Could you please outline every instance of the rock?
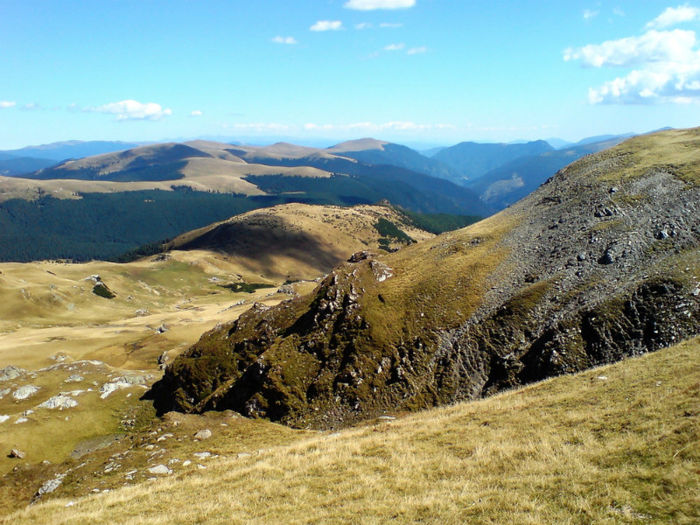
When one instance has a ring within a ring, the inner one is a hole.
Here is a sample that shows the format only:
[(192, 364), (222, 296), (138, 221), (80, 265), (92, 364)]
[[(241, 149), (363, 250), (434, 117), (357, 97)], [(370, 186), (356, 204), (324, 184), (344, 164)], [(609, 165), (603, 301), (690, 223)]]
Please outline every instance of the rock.
[(352, 263), (356, 263), (366, 259), (370, 257), (370, 253), (367, 251), (360, 251), (351, 255), (351, 256), (348, 260), (348, 262)]
[(281, 286), (277, 289), (277, 293), (285, 294), (290, 295), (295, 295), (296, 293), (293, 286), (290, 284), (286, 284)]
[(104, 383), (99, 389), (100, 393), (100, 398), (103, 399), (107, 398), (110, 394), (120, 389), (125, 388), (131, 386), (130, 384), (122, 381), (118, 381), (114, 382)]
[(0, 415), (0, 423), (2, 423), (10, 419), (10, 415)]
[(580, 261), (585, 261), (587, 257), (585, 252), (584, 254), (583, 252), (577, 255), (577, 260)]
[(191, 461), (189, 460), (185, 460), (182, 464), (183, 467), (186, 467), (190, 465), (191, 463)]
[(128, 375), (126, 376), (115, 378), (119, 381), (123, 381), (131, 385), (142, 385), (146, 383), (150, 376), (140, 375)]
[(165, 324), (162, 324), (156, 329), (156, 333), (161, 334), (167, 331), (168, 330)]
[(13, 448), (10, 452), (8, 456), (9, 458), (20, 459), (24, 459), (26, 455), (25, 452), (19, 449)]
[(17, 378), (25, 374), (26, 370), (20, 368), (13, 365), (6, 366), (8, 367), (0, 369), (0, 382), (12, 380)]
[(39, 489), (35, 495), (33, 499), (37, 499), (45, 494), (53, 492), (61, 485), (62, 481), (66, 474), (58, 474), (55, 478), (54, 478), (45, 482)]
[(32, 385), (26, 385), (19, 388), (13, 392), (12, 397), (17, 400), (23, 400), (28, 398), (32, 396), (39, 391), (39, 387)]
[(72, 374), (65, 380), (64, 381), (65, 383), (80, 382), (84, 380), (83, 376), (82, 376), (78, 374)]
[(663, 229), (659, 231), (655, 234), (656, 239), (661, 240), (665, 239), (669, 237), (668, 231), (665, 229)]
[(193, 456), (200, 460), (208, 458), (211, 456), (211, 453), (206, 451), (204, 452), (193, 453)]
[(6, 395), (9, 393), (10, 393), (11, 389), (9, 388), (5, 388), (7, 389), (0, 389), (0, 399), (1, 399)]
[(203, 429), (194, 434), (194, 439), (197, 440), (205, 440), (211, 438), (212, 434), (211, 430), (207, 429)]
[(99, 390), (101, 394), (99, 398), (104, 399), (117, 390), (129, 387), (133, 385), (141, 385), (147, 382), (148, 376), (136, 375), (129, 375), (115, 378), (111, 381), (102, 385)]
[(389, 278), (393, 277), (393, 270), (388, 266), (382, 262), (376, 261), (371, 261), (370, 266), (376, 278), (377, 282), (382, 282)]
[(147, 469), (150, 474), (164, 475), (168, 475), (172, 474), (172, 470), (167, 467), (166, 465), (160, 464), (153, 467), (151, 467)]
[(28, 421), (28, 418), (24, 417), (19, 417), (15, 422), (15, 424), (20, 424)]
[(606, 265), (611, 264), (615, 262), (615, 258), (613, 255), (612, 251), (612, 247), (608, 247), (603, 254), (598, 260), (598, 263)]
[(78, 402), (72, 398), (68, 396), (59, 394), (50, 398), (46, 401), (37, 406), (40, 408), (55, 409), (61, 410), (74, 407), (78, 405)]

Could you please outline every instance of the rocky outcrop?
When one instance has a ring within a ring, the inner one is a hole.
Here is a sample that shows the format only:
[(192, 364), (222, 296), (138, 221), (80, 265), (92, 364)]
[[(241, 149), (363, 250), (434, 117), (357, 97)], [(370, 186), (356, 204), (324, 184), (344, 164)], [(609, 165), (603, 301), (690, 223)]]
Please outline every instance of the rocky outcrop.
[(292, 299), (272, 308), (256, 305), (234, 322), (215, 328), (167, 368), (163, 379), (150, 391), (160, 412), (174, 409), (192, 412), (230, 408), (248, 416), (265, 417), (297, 426), (331, 427), (396, 410), (409, 410), (474, 398), (558, 374), (574, 372), (666, 346), (700, 332), (700, 178), (700, 153), (676, 158), (666, 144), (673, 140), (688, 152), (700, 151), (700, 133), (693, 129), (637, 139), (612, 150), (587, 157), (562, 170), (528, 198), (480, 224), (382, 257), (360, 252), (330, 273), (310, 296)]

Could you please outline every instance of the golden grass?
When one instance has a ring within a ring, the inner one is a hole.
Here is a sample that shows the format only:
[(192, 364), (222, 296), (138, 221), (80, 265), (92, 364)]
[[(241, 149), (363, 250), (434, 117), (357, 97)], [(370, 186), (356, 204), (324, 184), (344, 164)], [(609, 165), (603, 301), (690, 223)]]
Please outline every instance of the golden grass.
[[(0, 475), (12, 469), (16, 462), (5, 456), (11, 447), (19, 447), (27, 453), (28, 461), (36, 463), (44, 459), (57, 463), (63, 461), (78, 443), (85, 438), (117, 432), (122, 418), (143, 390), (136, 390), (129, 400), (124, 392), (116, 392), (103, 401), (95, 392), (78, 395), (79, 406), (62, 411), (38, 409), (25, 424), (13, 424), (22, 413), (61, 391), (92, 387), (95, 391), (113, 375), (123, 375), (124, 370), (142, 370), (156, 380), (160, 375), (157, 359), (166, 352), (170, 361), (221, 320), (233, 320), (257, 301), (271, 306), (290, 296), (276, 292), (278, 286), (290, 276), (309, 280), (293, 284), (298, 293), (307, 293), (317, 284), (311, 280), (323, 274), (312, 264), (313, 254), (309, 250), (286, 253), (300, 247), (280, 246), (280, 254), (266, 258), (264, 253), (247, 253), (230, 256), (200, 250), (171, 252), (165, 261), (151, 257), (125, 264), (96, 261), (83, 264), (66, 264), (58, 262), (0, 263), (0, 368), (13, 365), (32, 370), (56, 364), (52, 356), (64, 353), (71, 360), (90, 359), (105, 362), (99, 373), (90, 373), (88, 385), (62, 384), (68, 374), (52, 371), (0, 385), (1, 389), (29, 383), (42, 387), (40, 393), (26, 401), (15, 402), (8, 393), (0, 402), (0, 415), (9, 415), (12, 419), (0, 424), (0, 453)], [(334, 263), (345, 259), (353, 252), (377, 243), (379, 235), (374, 226), (380, 216), (399, 223), (400, 218), (390, 208), (371, 206), (344, 208), (292, 204), (249, 214), (238, 220), (246, 220), (249, 215), (278, 216), (289, 231), (306, 232), (316, 238), (318, 248), (334, 254)], [(269, 283), (271, 287), (248, 293), (234, 293), (219, 285), (240, 280)], [(94, 283), (89, 277), (97, 273), (117, 297), (109, 301), (92, 293)], [(433, 235), (407, 228), (407, 233), (417, 239), (429, 238)], [(163, 324), (167, 329), (163, 334), (155, 331)]]
[[(652, 171), (658, 171), (672, 174), (689, 184), (694, 185), (700, 184), (700, 128), (687, 129), (666, 131), (634, 137), (613, 148), (596, 155), (593, 159), (600, 165), (600, 161), (609, 161), (611, 169), (597, 175), (600, 180), (611, 182), (617, 182), (637, 178)], [(576, 162), (585, 164), (591, 161), (588, 157)], [(659, 162), (659, 158), (663, 158), (663, 162)]]
[(248, 457), (220, 459), (209, 464), (209, 469), (71, 501), (59, 499), (31, 507), (6, 517), (6, 523), (362, 523), (407, 522), (452, 523), (696, 523), (698, 519), (698, 385), (700, 377), (700, 337), (669, 349), (575, 375), (562, 377), (480, 401), (422, 412), (394, 421), (382, 421), (338, 433), (299, 438), (297, 443), (270, 448)]
[(394, 276), (380, 283), (371, 278), (363, 279), (368, 291), (360, 297), (376, 341), (395, 340), (405, 336), (404, 327), (419, 333), (421, 328), (429, 331), (454, 327), (468, 318), (475, 310), (492, 283), (489, 277), (507, 257), (509, 251), (499, 244), (502, 238), (519, 220), (507, 211), (458, 231), (446, 233), (427, 243), (418, 243), (381, 259), (393, 270)]

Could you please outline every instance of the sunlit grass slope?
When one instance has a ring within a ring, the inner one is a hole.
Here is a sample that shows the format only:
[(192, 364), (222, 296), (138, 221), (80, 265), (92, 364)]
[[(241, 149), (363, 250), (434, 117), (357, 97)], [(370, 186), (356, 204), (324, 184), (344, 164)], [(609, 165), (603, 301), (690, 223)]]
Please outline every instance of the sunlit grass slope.
[(483, 400), (428, 411), (394, 420), (382, 420), (337, 433), (322, 433), (311, 438), (305, 432), (296, 443), (262, 450), (252, 456), (220, 459), (201, 472), (148, 483), (70, 502), (64, 499), (33, 506), (6, 518), (6, 523), (382, 523), (387, 522), (474, 523), (698, 523), (698, 392), (700, 377), (700, 337), (671, 348), (576, 375), (560, 377)]

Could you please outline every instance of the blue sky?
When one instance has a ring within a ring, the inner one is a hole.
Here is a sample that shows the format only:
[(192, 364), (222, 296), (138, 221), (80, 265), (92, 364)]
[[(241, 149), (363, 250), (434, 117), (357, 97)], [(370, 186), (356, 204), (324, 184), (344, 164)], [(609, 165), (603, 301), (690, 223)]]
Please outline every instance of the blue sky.
[(575, 140), (592, 135), (700, 125), (700, 3), (646, 0), (590, 1), (353, 0), (283, 1), (133, 0), (71, 1), (0, 0), (0, 149), (65, 140), (154, 140), (213, 137), (263, 142), (284, 137), (303, 143), (322, 143), (369, 136), (404, 143), (451, 144), (464, 140), (504, 141), (554, 137)]

